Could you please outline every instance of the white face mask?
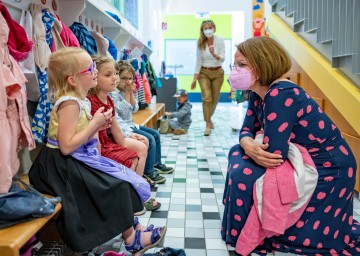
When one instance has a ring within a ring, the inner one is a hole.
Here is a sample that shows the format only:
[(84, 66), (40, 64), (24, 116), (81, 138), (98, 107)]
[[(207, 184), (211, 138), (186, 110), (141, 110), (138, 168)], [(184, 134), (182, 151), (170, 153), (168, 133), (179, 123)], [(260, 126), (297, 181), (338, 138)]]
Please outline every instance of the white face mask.
[(214, 32), (214, 29), (207, 29), (203, 30), (204, 35), (208, 38), (212, 36), (213, 36)]

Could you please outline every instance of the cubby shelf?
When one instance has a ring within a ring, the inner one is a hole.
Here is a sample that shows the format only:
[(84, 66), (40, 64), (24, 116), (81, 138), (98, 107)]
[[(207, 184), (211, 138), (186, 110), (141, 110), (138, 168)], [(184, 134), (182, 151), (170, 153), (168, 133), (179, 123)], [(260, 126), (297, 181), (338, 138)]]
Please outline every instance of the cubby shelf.
[[(134, 27), (112, 6), (105, 1), (95, 0), (56, 0), (58, 8), (56, 12), (65, 24), (69, 26), (75, 21), (78, 21), (79, 15), (83, 16), (83, 21), (86, 18), (94, 23), (93, 30), (97, 26), (102, 28), (104, 35), (114, 41), (117, 49), (127, 48), (132, 50), (136, 47), (143, 51), (148, 57), (153, 51), (141, 39), (138, 30)], [(7, 7), (13, 18), (19, 22), (22, 10), (27, 10), (31, 3), (41, 3), (41, 0), (3, 0), (3, 2)], [(108, 11), (118, 15), (121, 20), (121, 24), (108, 14), (106, 11)], [(51, 8), (52, 0), (47, 0), (45, 5)]]

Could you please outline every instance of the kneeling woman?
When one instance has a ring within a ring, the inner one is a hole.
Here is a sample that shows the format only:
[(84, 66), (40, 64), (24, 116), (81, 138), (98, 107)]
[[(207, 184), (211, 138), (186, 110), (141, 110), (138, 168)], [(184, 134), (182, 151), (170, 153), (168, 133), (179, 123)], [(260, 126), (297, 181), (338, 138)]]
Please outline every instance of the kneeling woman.
[[(257, 37), (245, 41), (237, 46), (234, 66), (229, 78), (233, 89), (251, 90), (249, 105), (243, 125), (240, 132), (239, 143), (232, 148), (229, 153), (229, 164), (224, 193), (223, 202), (225, 206), (223, 216), (221, 234), (224, 241), (228, 244), (235, 246), (238, 253), (243, 253), (242, 233), (246, 228), (249, 214), (254, 203), (253, 198), (253, 188), (256, 181), (267, 172), (277, 168), (287, 161), (290, 143), (299, 145), (306, 149), (314, 163), (318, 174), (318, 179), (313, 192), (298, 219), (289, 227), (284, 232), (259, 241), (257, 251), (266, 250), (274, 250), (309, 255), (360, 255), (360, 235), (358, 223), (353, 220), (353, 192), (356, 174), (356, 162), (350, 148), (335, 125), (312, 98), (300, 87), (281, 77), (291, 69), (291, 61), (284, 49), (273, 39), (266, 37)], [(255, 135), (261, 129), (264, 134), (263, 143), (259, 144), (254, 141)]]

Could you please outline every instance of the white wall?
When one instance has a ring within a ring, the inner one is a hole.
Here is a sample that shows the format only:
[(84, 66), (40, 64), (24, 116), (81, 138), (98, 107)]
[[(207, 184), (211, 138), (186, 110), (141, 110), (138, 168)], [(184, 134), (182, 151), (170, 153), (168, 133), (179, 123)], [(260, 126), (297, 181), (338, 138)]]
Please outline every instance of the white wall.
[[(163, 15), (182, 14), (195, 14), (197, 12), (208, 12), (211, 14), (232, 14), (233, 28), (233, 43), (236, 44), (248, 38), (252, 37), (252, 0), (185, 0), (139, 0), (139, 32), (142, 38), (143, 42), (152, 41), (152, 46), (153, 52), (150, 58), (157, 74), (159, 74), (161, 62), (164, 58), (163, 33), (161, 29), (161, 24)], [(268, 0), (264, 0), (265, 12), (265, 16), (272, 12)]]
[(244, 38), (246, 39), (252, 37), (252, 27), (251, 23), (252, 19), (252, 0), (220, 0), (222, 1), (216, 0), (163, 0), (163, 15), (180, 14), (194, 14), (194, 16), (196, 12), (209, 12), (211, 16), (211, 14), (236, 14), (242, 11), (244, 14), (245, 25), (244, 28)]
[(139, 31), (142, 35), (143, 40), (146, 44), (150, 39), (152, 42), (152, 53), (150, 59), (157, 75), (159, 74), (160, 69), (161, 65), (161, 61), (164, 59), (163, 54), (163, 33), (161, 28), (161, 24), (163, 15), (162, 10), (162, 0), (139, 0)]

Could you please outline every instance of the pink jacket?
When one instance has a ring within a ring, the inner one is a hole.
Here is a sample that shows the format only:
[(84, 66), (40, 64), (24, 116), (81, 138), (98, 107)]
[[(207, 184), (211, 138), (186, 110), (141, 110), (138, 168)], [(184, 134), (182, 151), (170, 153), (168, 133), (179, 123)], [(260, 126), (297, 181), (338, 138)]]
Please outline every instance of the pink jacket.
[(294, 225), (300, 218), (307, 205), (311, 198), (317, 184), (318, 174), (314, 163), (311, 157), (305, 148), (299, 145), (290, 143), (288, 158), (282, 165), (274, 169), (267, 169), (264, 175), (256, 181), (253, 191), (254, 204), (251, 209), (250, 213), (242, 230), (236, 244), (236, 252), (242, 255), (249, 255), (257, 246), (261, 244), (266, 237), (283, 234), (286, 229)]
[(8, 39), (9, 32), (9, 28), (2, 14), (0, 12), (0, 125), (1, 129), (0, 138), (0, 144), (4, 153), (0, 154), (0, 193), (4, 193), (8, 192), (12, 181), (12, 177), (16, 174), (19, 168), (19, 160), (17, 156), (18, 151), (24, 147), (28, 146), (30, 150), (34, 148), (35, 144), (31, 133), (27, 110), (26, 104), (27, 100), (24, 86), (26, 79), (15, 59), (9, 54), (9, 50), (6, 43)]

